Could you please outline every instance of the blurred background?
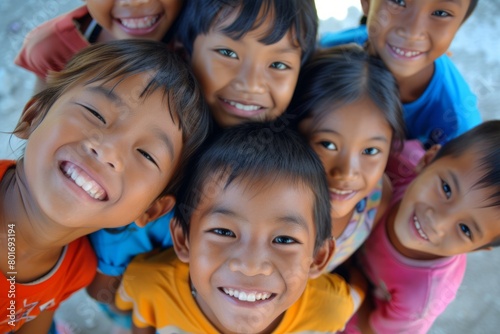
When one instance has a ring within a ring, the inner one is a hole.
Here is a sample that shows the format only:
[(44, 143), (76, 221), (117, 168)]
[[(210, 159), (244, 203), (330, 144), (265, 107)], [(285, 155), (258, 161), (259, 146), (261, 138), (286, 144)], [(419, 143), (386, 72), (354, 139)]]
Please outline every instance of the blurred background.
[[(2, 51), (0, 55), (0, 159), (19, 157), (22, 151), (22, 143), (7, 133), (13, 129), (24, 105), (30, 97), (34, 86), (34, 75), (14, 65), (13, 60), (21, 46), (25, 35), (39, 24), (83, 4), (82, 0), (1, 0), (0, 5), (0, 43)], [(498, 38), (500, 31), (500, 20), (496, 17), (500, 10), (500, 0), (482, 0), (473, 14), (459, 31), (451, 47), (452, 59), (462, 73), (477, 96), (479, 107), (484, 120), (500, 118), (500, 45)], [(455, 300), (437, 320), (431, 330), (431, 334), (456, 333), (500, 333), (500, 286), (497, 275), (500, 271), (500, 248), (492, 251), (480, 251), (468, 255), (468, 264), (466, 276)], [(64, 332), (78, 334), (90, 333), (94, 334), (127, 333), (112, 325), (99, 311), (94, 302), (87, 297), (84, 291), (80, 291), (64, 303), (56, 314), (56, 318), (62, 323), (66, 324)], [(361, 16), (359, 0), (315, 0), (320, 20), (320, 36), (323, 32), (340, 30), (356, 26)]]

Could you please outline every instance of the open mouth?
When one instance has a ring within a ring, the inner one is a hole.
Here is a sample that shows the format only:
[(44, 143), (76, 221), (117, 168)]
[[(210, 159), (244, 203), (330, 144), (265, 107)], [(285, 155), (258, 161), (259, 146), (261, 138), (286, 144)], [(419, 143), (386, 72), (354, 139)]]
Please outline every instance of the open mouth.
[(274, 294), (270, 292), (245, 292), (230, 288), (221, 288), (219, 289), (227, 295), (228, 295), (241, 301), (252, 302), (254, 302), (268, 300), (274, 297)]
[(421, 227), (421, 226), (415, 214), (413, 217), (413, 219), (414, 225), (417, 231), (422, 238), (426, 240), (429, 240), (428, 236), (425, 233)]
[(224, 102), (232, 106), (237, 109), (244, 111), (250, 112), (252, 111), (256, 111), (263, 108), (262, 106), (256, 105), (248, 105), (244, 104), (229, 100), (223, 99)]
[(158, 21), (160, 19), (161, 15), (157, 14), (159, 15), (144, 16), (146, 17), (136, 18), (119, 18), (118, 21), (125, 27), (129, 29), (145, 29), (150, 28), (155, 25)]
[(72, 163), (67, 161), (65, 161), (60, 164), (60, 169), (67, 178), (71, 180), (79, 187), (83, 190), (92, 198), (101, 201), (107, 200), (107, 193), (101, 186), (79, 167)]
[(417, 51), (404, 49), (390, 45), (389, 45), (392, 51), (398, 55), (403, 57), (410, 58), (416, 57), (423, 53), (419, 51)]

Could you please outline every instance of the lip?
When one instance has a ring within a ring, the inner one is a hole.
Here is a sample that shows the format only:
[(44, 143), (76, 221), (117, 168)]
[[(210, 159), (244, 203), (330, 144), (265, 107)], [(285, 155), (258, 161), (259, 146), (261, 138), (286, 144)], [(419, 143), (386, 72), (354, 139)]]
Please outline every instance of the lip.
[[(98, 202), (104, 202), (109, 200), (109, 193), (99, 180), (99, 179), (91, 169), (86, 166), (83, 166), (83, 164), (77, 163), (67, 160), (63, 160), (58, 162), (58, 166), (60, 174), (63, 179), (64, 184), (80, 199), (85, 201)], [(77, 170), (79, 174), (87, 180), (85, 183), (92, 185), (92, 190), (97, 190), (94, 197), (90, 195), (88, 191), (84, 190), (82, 186), (80, 186), (65, 172), (69, 169)]]
[[(142, 36), (150, 34), (157, 29), (161, 22), (164, 15), (162, 14), (157, 14), (153, 15), (149, 15), (129, 17), (115, 17), (115, 21), (124, 32), (130, 35), (135, 36)], [(125, 26), (122, 22), (122, 20), (129, 19), (129, 20), (134, 19), (138, 20), (147, 18), (151, 17), (149, 18), (156, 17), (156, 20), (154, 24), (148, 27), (137, 28), (133, 28)]]
[(410, 225), (413, 232), (416, 236), (419, 239), (423, 241), (428, 242), (430, 241), (428, 235), (424, 232), (424, 227), (421, 222), (418, 218), (415, 212), (410, 218)]
[[(250, 308), (254, 308), (270, 302), (278, 295), (272, 292), (259, 289), (247, 289), (227, 287), (224, 287), (218, 287), (218, 291), (222, 294), (223, 298), (227, 300), (234, 305), (242, 307)], [(223, 290), (230, 290), (228, 289), (237, 291), (240, 293), (244, 293), (247, 295), (252, 293), (256, 294), (260, 293), (261, 294), (266, 294), (271, 295), (267, 299), (251, 301), (241, 300), (235, 296), (231, 296)]]
[(426, 53), (424, 52), (412, 49), (404, 48), (392, 45), (388, 43), (387, 42), (386, 47), (389, 53), (395, 58), (405, 60), (415, 60), (420, 58)]
[[(250, 118), (258, 116), (266, 112), (269, 109), (257, 103), (250, 101), (240, 101), (222, 98), (218, 98), (219, 103), (223, 110), (228, 114), (244, 118)], [(253, 108), (249, 110), (245, 110), (239, 107), (240, 105), (244, 106), (248, 108)]]
[(355, 196), (355, 195), (359, 192), (355, 190), (345, 189), (329, 188), (329, 190), (330, 200), (341, 201), (345, 201), (349, 200)]

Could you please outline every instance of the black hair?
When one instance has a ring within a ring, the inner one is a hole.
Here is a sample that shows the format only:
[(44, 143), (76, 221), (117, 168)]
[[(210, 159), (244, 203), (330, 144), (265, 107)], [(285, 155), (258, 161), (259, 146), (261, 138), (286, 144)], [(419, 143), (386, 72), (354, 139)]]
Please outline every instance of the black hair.
[(464, 21), (472, 14), (475, 9), (477, 5), (479, 0), (471, 0), (469, 5), (468, 9), (464, 18)]
[(185, 163), (207, 137), (211, 128), (211, 118), (200, 87), (187, 64), (181, 60), (179, 56), (167, 51), (163, 43), (147, 40), (131, 39), (94, 44), (76, 53), (60, 72), (50, 72), (47, 81), (47, 88), (33, 97), (34, 104), (24, 111), (13, 133), (18, 133), (22, 131), (36, 119), (42, 120), (51, 107), (68, 89), (78, 84), (86, 85), (99, 81), (108, 82), (115, 79), (123, 79), (140, 73), (151, 72), (151, 78), (145, 85), (140, 97), (145, 98), (157, 90), (161, 91), (167, 103), (172, 120), (178, 119), (178, 127), (182, 130), (183, 146), (179, 164), (175, 166), (176, 170), (167, 186), (160, 195), (175, 194), (179, 188)]
[(383, 114), (393, 131), (392, 141), (396, 149), (400, 147), (405, 137), (405, 127), (398, 87), (396, 81), (381, 59), (370, 55), (359, 46), (354, 44), (349, 44), (317, 51), (310, 62), (304, 66), (299, 75), (297, 86), (289, 108), (286, 113), (288, 117), (297, 125), (302, 119), (310, 117), (320, 119), (334, 108), (357, 101), (365, 96), (374, 102)]
[(175, 215), (177, 224), (181, 226), (185, 234), (189, 235), (189, 225), (192, 214), (198, 206), (203, 196), (207, 196), (207, 188), (214, 186), (209, 183), (215, 179), (216, 185), (226, 188), (234, 181), (240, 181), (245, 180), (251, 184), (264, 181), (269, 184), (276, 180), (285, 180), (293, 185), (304, 185), (310, 189), (314, 195), (314, 205), (313, 209), (316, 233), (315, 246), (316, 251), (331, 235), (332, 231), (330, 210), (331, 206), (329, 198), (326, 177), (323, 167), (318, 157), (297, 132), (285, 127), (278, 127), (276, 122), (251, 122), (229, 128), (206, 143), (186, 174), (187, 178), (178, 195)]
[(184, 11), (178, 31), (178, 37), (189, 55), (192, 54), (194, 41), (199, 34), (206, 34), (228, 16), (234, 12), (238, 13), (236, 20), (222, 30), (225, 34), (237, 40), (249, 32), (259, 27), (268, 17), (272, 17), (273, 25), (266, 35), (262, 37), (259, 41), (267, 45), (274, 44), (283, 38), (291, 29), (302, 51), (302, 64), (309, 59), (315, 48), (318, 28), (318, 19), (314, 0), (189, 0)]

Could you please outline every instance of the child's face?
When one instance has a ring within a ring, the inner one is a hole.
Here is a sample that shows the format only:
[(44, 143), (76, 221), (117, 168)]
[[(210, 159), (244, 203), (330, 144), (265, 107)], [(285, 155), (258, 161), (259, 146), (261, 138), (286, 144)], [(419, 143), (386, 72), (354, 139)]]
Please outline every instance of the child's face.
[(391, 146), (392, 130), (382, 113), (370, 99), (364, 98), (351, 104), (343, 105), (339, 108), (330, 111), (321, 119), (311, 117), (302, 121), (299, 128), (308, 140), (309, 144), (319, 156), (326, 171), (332, 207), (332, 218), (341, 218), (351, 215), (357, 203), (369, 194), (375, 187), (382, 176), (386, 166)]
[(139, 38), (160, 41), (166, 34), (175, 20), (182, 6), (183, 0), (149, 0), (145, 1), (131, 0), (86, 0), (87, 6), (91, 15), (101, 27), (110, 33), (116, 39), (122, 39)]
[(106, 83), (98, 82), (86, 85), (78, 84), (67, 91), (54, 103), (45, 117), (29, 136), (24, 157), (24, 164), (28, 186), (35, 204), (44, 214), (54, 221), (69, 227), (112, 227), (121, 226), (133, 221), (145, 211), (167, 185), (179, 160), (182, 147), (182, 132), (172, 120), (162, 92), (158, 90), (145, 98), (139, 97), (151, 77), (144, 73), (124, 79), (120, 84), (117, 79)]
[(421, 259), (455, 255), (468, 252), (482, 247), (494, 240), (500, 233), (498, 223), (500, 216), (500, 210), (496, 207), (486, 207), (493, 190), (486, 188), (474, 188), (475, 183), (484, 174), (477, 170), (478, 157), (471, 149), (457, 157), (445, 156), (429, 164), (408, 187), (395, 217), (394, 232), (400, 244), (398, 250), (410, 257)]
[(262, 182), (251, 184), (245, 181), (234, 181), (225, 190), (221, 181), (205, 187), (202, 200), (194, 212), (190, 221), (189, 244), (189, 255), (190, 275), (193, 286), (197, 290), (196, 300), (199, 306), (211, 322), (222, 332), (250, 332), (254, 333), (271, 330), (280, 322), (282, 314), (297, 301), (305, 289), (313, 259), (315, 236), (315, 229), (313, 213), (313, 193), (309, 188), (278, 179), (273, 182)]
[(368, 19), (367, 23), (368, 27), (370, 44), (370, 53), (380, 56), (396, 78), (405, 78), (433, 68), (433, 62), (447, 51), (456, 33), (463, 21), (470, 4), (470, 0), (441, 1), (435, 0), (403, 1), (399, 0), (362, 0), (363, 9)]
[(275, 119), (284, 112), (291, 100), (296, 85), (301, 63), (301, 48), (293, 42), (291, 32), (287, 33), (281, 40), (268, 46), (258, 41), (268, 33), (271, 25), (269, 18), (257, 29), (250, 31), (237, 41), (233, 39), (221, 31), (235, 20), (235, 15), (230, 15), (207, 34), (197, 36), (194, 43), (191, 61), (194, 72), (201, 85), (212, 114), (217, 123), (223, 127), (231, 126), (250, 121), (259, 121)]

